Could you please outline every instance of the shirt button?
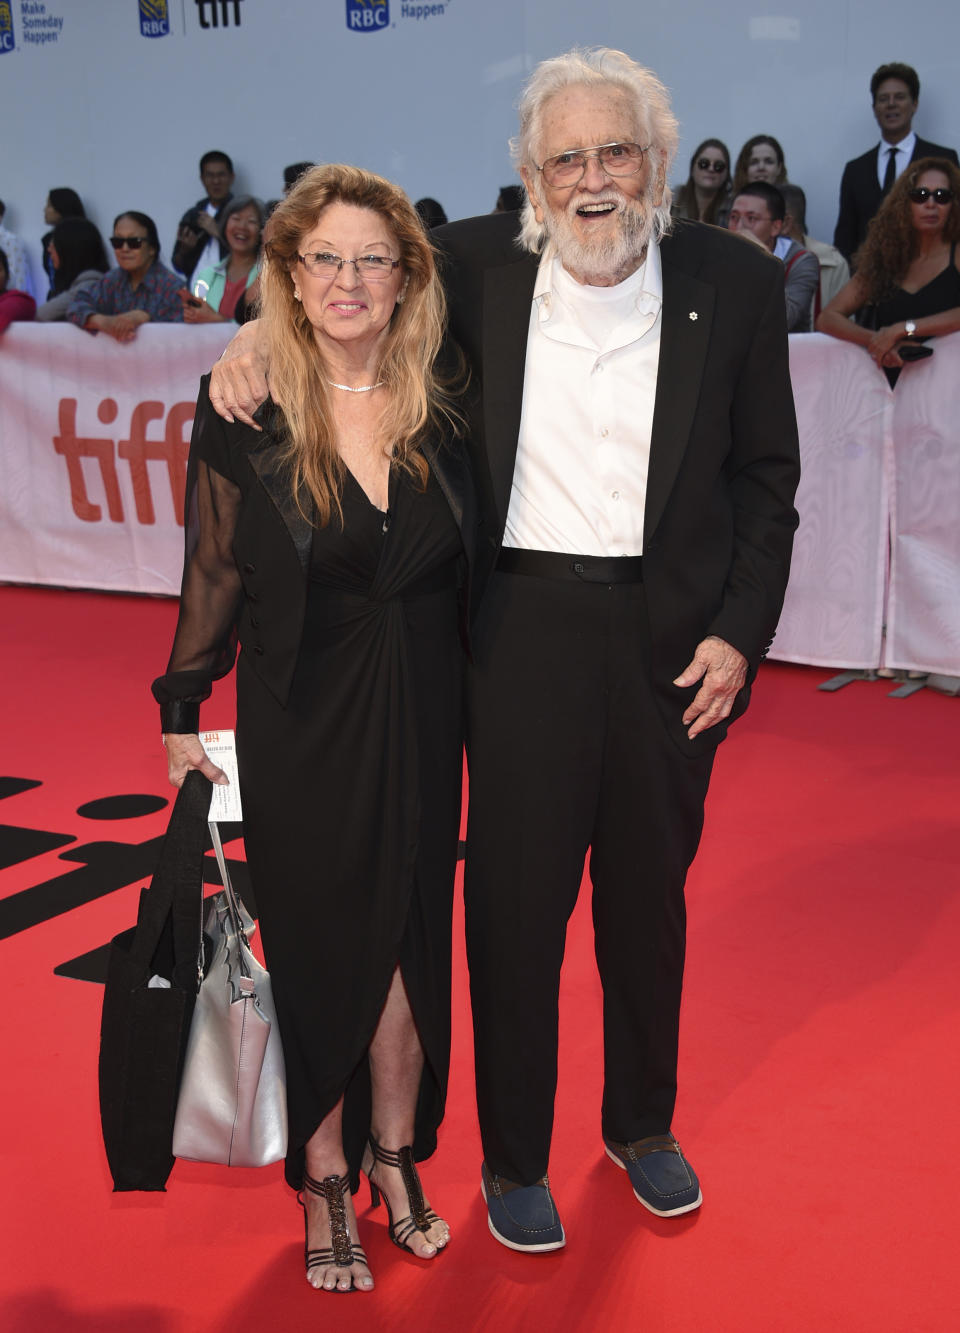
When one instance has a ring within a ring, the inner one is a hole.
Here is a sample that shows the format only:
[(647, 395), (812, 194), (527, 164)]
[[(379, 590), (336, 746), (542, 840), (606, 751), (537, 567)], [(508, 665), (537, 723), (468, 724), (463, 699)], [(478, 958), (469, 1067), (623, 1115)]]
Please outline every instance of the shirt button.
[(601, 363), (597, 363), (594, 368), (594, 373), (599, 374), (603, 372), (603, 366)]
[(619, 501), (620, 497), (620, 493), (618, 490), (614, 490), (611, 494), (611, 498), (615, 501)]
[(609, 434), (608, 428), (604, 427), (600, 429), (600, 434), (601, 438), (607, 438)]

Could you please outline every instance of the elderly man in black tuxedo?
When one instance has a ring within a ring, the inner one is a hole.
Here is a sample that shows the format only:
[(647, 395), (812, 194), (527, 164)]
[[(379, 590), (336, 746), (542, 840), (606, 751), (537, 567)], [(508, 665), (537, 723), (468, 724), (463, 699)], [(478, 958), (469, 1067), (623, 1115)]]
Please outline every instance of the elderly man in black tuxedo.
[[(596, 951), (603, 990), (605, 1082), (600, 1126), (607, 1155), (627, 1172), (638, 1200), (661, 1217), (687, 1213), (701, 1204), (699, 1180), (672, 1133), (685, 936), (684, 880), (700, 836), (706, 792), (716, 746), (747, 705), (751, 684), (774, 632), (786, 584), (795, 520), (798, 446), (788, 367), (782, 264), (713, 226), (683, 222), (671, 233), (668, 173), (678, 134), (663, 85), (623, 53), (602, 49), (546, 60), (533, 74), (522, 99), (516, 158), (529, 198), (521, 213), (485, 215), (432, 232), (443, 254), (451, 333), (473, 369), (465, 405), (482, 520), (468, 720), (470, 807), (465, 887), (479, 1113), (484, 1152), (482, 1183), (491, 1232), (507, 1247), (532, 1253), (558, 1249), (566, 1240), (547, 1177), (557, 1071), (558, 984), (567, 927), (589, 849)], [(266, 390), (251, 359), (221, 363), (210, 398), (243, 415)]]
[(880, 66), (873, 74), (870, 85), (873, 112), (881, 131), (881, 142), (866, 153), (846, 164), (841, 182), (839, 214), (833, 243), (849, 261), (865, 239), (868, 224), (897, 179), (912, 161), (928, 157), (942, 157), (958, 164), (957, 151), (919, 138), (912, 130), (912, 122), (918, 107), (920, 81), (916, 71), (908, 65), (896, 62)]

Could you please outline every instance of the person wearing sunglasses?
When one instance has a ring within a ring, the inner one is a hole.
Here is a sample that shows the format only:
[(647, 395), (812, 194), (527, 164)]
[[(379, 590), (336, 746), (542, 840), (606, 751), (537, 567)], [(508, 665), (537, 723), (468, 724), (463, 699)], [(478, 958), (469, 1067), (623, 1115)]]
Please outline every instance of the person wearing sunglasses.
[(118, 264), (96, 284), (79, 292), (67, 311), (66, 319), (89, 332), (105, 332), (120, 342), (129, 342), (135, 337), (138, 326), (146, 322), (183, 322), (183, 310), (178, 293), (181, 285), (177, 277), (159, 261), (159, 240), (156, 225), (147, 214), (128, 210), (115, 218), (110, 242)]
[(960, 170), (946, 158), (925, 158), (911, 165), (897, 181), (869, 226), (866, 240), (856, 256), (856, 273), (819, 316), (817, 330), (864, 347), (894, 385), (905, 361), (917, 358), (926, 339), (960, 330), (960, 271), (956, 246), (960, 238)]
[(724, 227), (730, 200), (730, 154), (724, 142), (710, 137), (698, 146), (691, 158), (687, 181), (675, 191), (671, 211), (673, 219), (691, 219)]

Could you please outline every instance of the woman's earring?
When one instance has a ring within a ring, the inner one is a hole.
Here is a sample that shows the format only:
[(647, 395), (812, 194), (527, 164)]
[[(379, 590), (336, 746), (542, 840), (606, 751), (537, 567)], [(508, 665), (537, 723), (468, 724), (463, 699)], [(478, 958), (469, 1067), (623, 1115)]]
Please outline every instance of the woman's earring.
[(301, 301), (301, 294), (298, 288), (294, 288), (294, 297), (296, 301)]

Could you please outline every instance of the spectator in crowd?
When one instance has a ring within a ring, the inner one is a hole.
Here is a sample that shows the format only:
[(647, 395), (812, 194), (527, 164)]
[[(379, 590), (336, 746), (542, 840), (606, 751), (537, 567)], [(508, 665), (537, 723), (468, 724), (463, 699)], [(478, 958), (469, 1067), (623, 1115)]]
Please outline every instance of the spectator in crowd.
[(500, 188), (494, 211), (495, 213), (510, 212), (518, 211), (523, 208), (525, 200), (525, 194), (523, 186), (512, 184)]
[(737, 196), (746, 184), (761, 181), (778, 186), (788, 180), (783, 149), (778, 141), (772, 135), (758, 135), (748, 140), (741, 150), (736, 163), (732, 185), (732, 195)]
[(833, 246), (806, 235), (806, 197), (801, 187), (788, 183), (778, 186), (784, 199), (786, 210), (784, 227), (778, 240), (775, 252), (781, 259), (780, 246), (794, 242), (815, 255), (820, 267), (820, 285), (814, 301), (814, 321), (820, 312), (841, 289), (850, 277), (849, 265), (840, 252)]
[(117, 215), (110, 240), (117, 259), (117, 266), (101, 278), (98, 283), (79, 292), (69, 307), (66, 318), (79, 327), (92, 332), (103, 331), (121, 342), (129, 342), (135, 337), (138, 326), (146, 322), (182, 322), (183, 316), (179, 295), (180, 281), (159, 259), (160, 244), (155, 223), (148, 215), (134, 210)]
[(302, 175), (316, 164), (312, 162), (304, 161), (291, 164), (287, 166), (283, 169), (283, 192), (284, 196), (288, 195), (290, 191)]
[(894, 185), (869, 226), (866, 240), (856, 256), (856, 273), (819, 316), (817, 330), (864, 347), (894, 385), (904, 362), (930, 354), (931, 349), (920, 350), (926, 339), (960, 330), (960, 267), (956, 248), (960, 235), (960, 170), (947, 158), (925, 158), (911, 164)]
[(223, 322), (234, 318), (238, 300), (256, 281), (259, 271), (258, 261), (264, 220), (262, 203), (254, 196), (239, 196), (232, 199), (224, 211), (222, 222), (223, 234), (228, 247), (228, 256), (215, 265), (201, 270), (196, 275), (192, 293), (182, 288), (183, 313), (185, 323)]
[(24, 245), (16, 235), (3, 225), (5, 213), (5, 203), (0, 199), (0, 245), (6, 256), (5, 260), (11, 292), (15, 290), (33, 296), (34, 288)]
[(223, 213), (232, 196), (231, 192), (234, 181), (234, 170), (231, 158), (221, 150), (210, 150), (200, 158), (200, 179), (206, 193), (192, 209), (187, 210), (180, 221), (172, 257), (173, 267), (186, 278), (192, 290), (192, 276), (202, 268), (212, 266), (226, 256), (227, 250), (220, 228)]
[(691, 157), (688, 179), (675, 191), (670, 213), (675, 218), (696, 220), (715, 225), (726, 225), (730, 199), (730, 154), (724, 143), (717, 138), (708, 138), (699, 145)]
[(37, 321), (50, 321), (65, 320), (70, 306), (80, 293), (98, 284), (103, 275), (109, 271), (109, 265), (101, 236), (96, 226), (85, 217), (71, 216), (59, 221), (50, 233), (46, 251), (50, 256), (53, 269), (52, 296), (36, 310)]
[(33, 319), (36, 309), (36, 304), (33, 297), (24, 291), (8, 288), (9, 272), (7, 256), (4, 250), (0, 248), (0, 333), (6, 330), (10, 323), (16, 321), (29, 321)]
[[(70, 218), (84, 219), (86, 215), (80, 196), (70, 187), (53, 188), (49, 193), (44, 209), (44, 222), (52, 228), (63, 219)], [(56, 272), (48, 249), (53, 235), (52, 229), (42, 237), (42, 262), (48, 281), (47, 299), (54, 295)]]
[(423, 223), (425, 229), (429, 230), (434, 227), (446, 224), (448, 219), (444, 209), (438, 201), (430, 197), (424, 197), (416, 202), (415, 208)]
[(847, 162), (842, 176), (838, 219), (833, 244), (850, 261), (865, 239), (869, 222), (909, 164), (922, 158), (937, 157), (958, 164), (957, 151), (920, 139), (912, 130), (912, 122), (918, 106), (920, 87), (919, 77), (911, 66), (896, 62), (880, 66), (873, 74), (870, 84), (873, 113), (881, 132), (881, 142), (860, 157)]
[[(783, 230), (786, 212), (784, 198), (779, 189), (764, 180), (745, 185), (733, 200), (728, 225), (731, 231), (748, 234), (774, 255), (777, 239)], [(812, 309), (819, 282), (819, 270), (816, 257), (792, 240), (783, 257), (788, 332), (809, 332), (812, 327)]]

